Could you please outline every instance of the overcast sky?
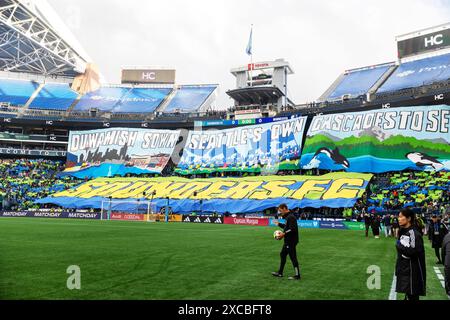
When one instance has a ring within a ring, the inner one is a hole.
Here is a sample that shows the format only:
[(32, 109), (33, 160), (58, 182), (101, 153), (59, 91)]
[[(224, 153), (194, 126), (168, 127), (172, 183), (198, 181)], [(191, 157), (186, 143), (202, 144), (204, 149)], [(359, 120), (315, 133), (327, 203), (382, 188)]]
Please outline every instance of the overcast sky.
[(224, 93), (235, 86), (234, 78), (229, 72), (231, 68), (248, 64), (249, 58), (245, 53), (250, 31), (250, 25), (254, 24), (253, 42), (254, 62), (284, 58), (290, 63), (296, 73), (290, 77), (289, 90), (290, 96), (296, 104), (313, 101), (319, 97), (344, 70), (392, 61), (397, 58), (395, 36), (428, 27), (450, 22), (450, 0), (256, 0), (47, 0), (63, 19), (101, 71), (108, 83), (120, 83), (120, 67), (132, 65), (161, 66), (176, 68), (178, 84), (221, 84), (218, 105), (229, 107), (233, 103)]

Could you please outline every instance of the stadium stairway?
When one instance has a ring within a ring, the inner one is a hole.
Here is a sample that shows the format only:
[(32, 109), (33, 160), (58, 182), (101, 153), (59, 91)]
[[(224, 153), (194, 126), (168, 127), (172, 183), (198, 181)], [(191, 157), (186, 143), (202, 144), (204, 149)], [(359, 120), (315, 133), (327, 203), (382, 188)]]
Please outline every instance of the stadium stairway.
[(80, 93), (77, 97), (67, 110), (66, 117), (69, 117), (71, 113), (78, 103), (83, 95), (81, 94)]
[(328, 97), (338, 86), (341, 83), (345, 76), (345, 73), (342, 73), (332, 84), (318, 99), (317, 101), (320, 102), (326, 101)]
[(368, 90), (367, 95), (367, 101), (371, 102), (376, 97), (375, 95), (378, 90), (392, 75), (397, 69), (398, 67), (398, 65), (392, 65), (381, 78)]
[(159, 107), (155, 110), (155, 113), (159, 113), (159, 112), (163, 113), (172, 100), (176, 95), (179, 89), (179, 86), (174, 85), (173, 89), (170, 94), (166, 97)]
[(29, 107), (33, 101), (44, 87), (45, 85), (46, 84), (40, 83), (38, 88), (35, 91), (30, 97), (24, 106), (22, 110), (24, 111), (29, 109)]

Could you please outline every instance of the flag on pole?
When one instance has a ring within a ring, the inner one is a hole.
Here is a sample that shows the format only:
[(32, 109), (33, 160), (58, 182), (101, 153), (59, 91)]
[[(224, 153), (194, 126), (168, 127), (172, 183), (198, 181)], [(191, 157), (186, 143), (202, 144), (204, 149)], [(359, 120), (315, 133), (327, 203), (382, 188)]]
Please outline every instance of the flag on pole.
[(249, 39), (248, 44), (246, 50), (247, 55), (252, 55), (252, 36), (253, 28), (251, 28), (250, 36)]

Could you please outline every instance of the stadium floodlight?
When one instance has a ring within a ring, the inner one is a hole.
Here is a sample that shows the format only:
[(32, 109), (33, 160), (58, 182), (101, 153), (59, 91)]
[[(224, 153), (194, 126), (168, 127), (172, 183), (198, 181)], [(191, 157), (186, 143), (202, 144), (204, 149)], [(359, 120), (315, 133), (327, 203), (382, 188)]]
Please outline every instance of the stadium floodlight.
[(101, 220), (110, 220), (133, 221), (143, 221), (150, 222), (163, 221), (164, 219), (156, 210), (156, 205), (150, 201), (146, 201), (136, 200), (132, 201), (128, 200), (114, 200), (110, 198), (102, 200), (101, 207)]

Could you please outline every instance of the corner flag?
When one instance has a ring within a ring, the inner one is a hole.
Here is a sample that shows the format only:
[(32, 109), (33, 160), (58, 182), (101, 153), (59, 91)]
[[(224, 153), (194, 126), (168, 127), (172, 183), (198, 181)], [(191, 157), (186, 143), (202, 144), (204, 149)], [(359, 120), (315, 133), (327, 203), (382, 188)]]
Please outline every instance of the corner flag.
[(250, 55), (251, 57), (252, 53), (252, 36), (253, 28), (251, 28), (251, 31), (248, 44), (246, 50), (247, 55)]

